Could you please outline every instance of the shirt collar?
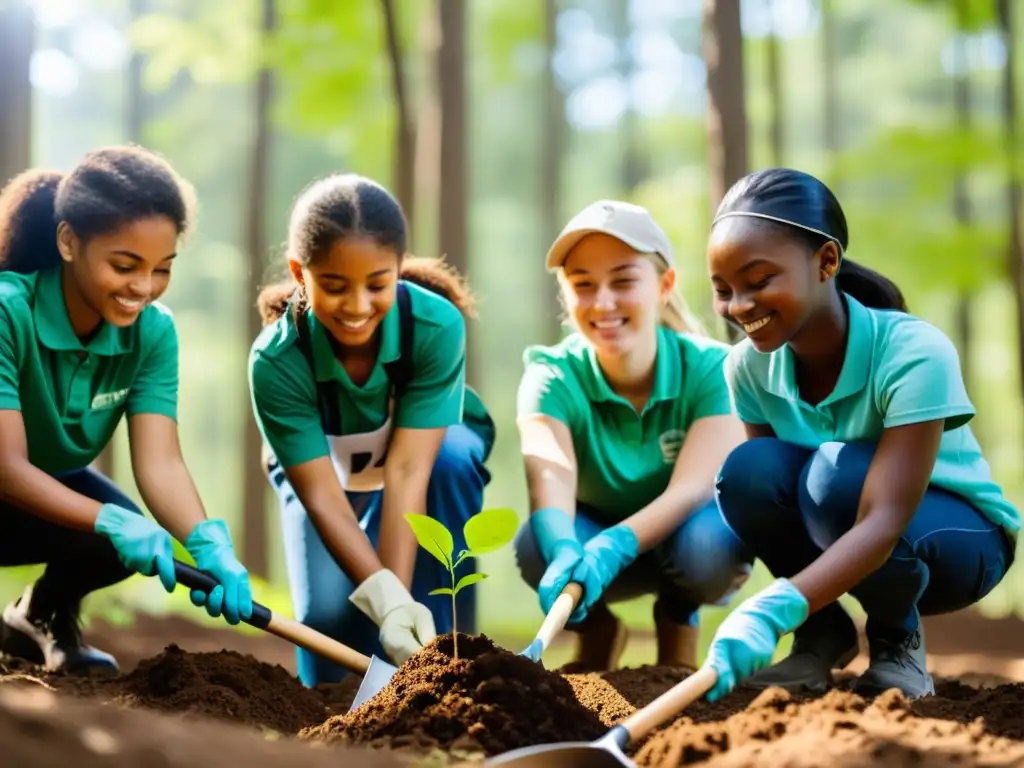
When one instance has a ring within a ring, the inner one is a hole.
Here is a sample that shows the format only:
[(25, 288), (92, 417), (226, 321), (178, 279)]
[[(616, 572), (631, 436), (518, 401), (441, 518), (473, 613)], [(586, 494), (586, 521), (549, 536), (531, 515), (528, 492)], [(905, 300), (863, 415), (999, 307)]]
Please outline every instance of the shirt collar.
[[(316, 318), (312, 311), (307, 311), (305, 315), (310, 329), (316, 377), (318, 381), (338, 380), (343, 382), (349, 380), (344, 368), (336, 356), (331, 343), (330, 333)], [(380, 323), (381, 342), (375, 366), (369, 383), (373, 381), (384, 364), (399, 359), (401, 346), (400, 341), (399, 307), (397, 300)]]
[[(848, 330), (845, 357), (839, 377), (833, 390), (818, 406), (826, 405), (862, 391), (868, 382), (873, 346), (873, 320), (870, 310), (850, 295), (842, 293), (847, 308)], [(795, 374), (795, 357), (788, 343), (770, 354), (766, 389), (772, 394), (794, 402), (800, 399)]]
[(83, 351), (104, 356), (123, 354), (131, 350), (133, 345), (133, 337), (129, 328), (119, 328), (105, 321), (101, 322), (99, 330), (87, 344), (83, 344), (73, 330), (64, 299), (61, 278), (62, 271), (60, 266), (37, 273), (34, 298), (33, 315), (37, 337), (44, 346), (55, 351)]
[[(675, 332), (668, 328), (659, 324), (657, 328), (657, 343), (653, 386), (649, 403), (675, 399), (681, 396), (683, 384), (683, 369), (680, 351)], [(587, 344), (583, 353), (587, 359), (589, 397), (593, 402), (628, 402), (623, 398), (614, 392), (608, 383), (599, 362), (593, 345)]]

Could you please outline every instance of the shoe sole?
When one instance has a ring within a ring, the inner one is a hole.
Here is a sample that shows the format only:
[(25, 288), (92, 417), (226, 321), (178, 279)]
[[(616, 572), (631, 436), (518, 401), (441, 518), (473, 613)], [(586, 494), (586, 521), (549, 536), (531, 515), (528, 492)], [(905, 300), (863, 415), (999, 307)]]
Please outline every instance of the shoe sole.
[(5, 621), (0, 621), (0, 649), (4, 654), (15, 657), (40, 666), (45, 666), (47, 662), (45, 654), (38, 644), (27, 635), (19, 630), (11, 626)]

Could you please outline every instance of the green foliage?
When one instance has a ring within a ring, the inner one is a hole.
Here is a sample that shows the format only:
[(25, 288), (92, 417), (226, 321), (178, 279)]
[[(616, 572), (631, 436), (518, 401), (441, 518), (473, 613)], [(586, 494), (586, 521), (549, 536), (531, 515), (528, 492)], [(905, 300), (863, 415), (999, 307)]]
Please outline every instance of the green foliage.
[(456, 582), (455, 577), (456, 568), (467, 558), (480, 556), (497, 550), (511, 542), (518, 528), (519, 520), (514, 510), (507, 508), (494, 508), (483, 510), (469, 519), (463, 529), (463, 535), (469, 548), (462, 551), (456, 560), (454, 556), (454, 541), (452, 535), (442, 523), (424, 514), (406, 513), (406, 517), (420, 546), (445, 565), (451, 577), (451, 587), (436, 588), (429, 595), (450, 595), (452, 600), (454, 655), (457, 659), (457, 628), (455, 620), (455, 596), (464, 588), (480, 582), (487, 578), (486, 574), (478, 572), (466, 574)]

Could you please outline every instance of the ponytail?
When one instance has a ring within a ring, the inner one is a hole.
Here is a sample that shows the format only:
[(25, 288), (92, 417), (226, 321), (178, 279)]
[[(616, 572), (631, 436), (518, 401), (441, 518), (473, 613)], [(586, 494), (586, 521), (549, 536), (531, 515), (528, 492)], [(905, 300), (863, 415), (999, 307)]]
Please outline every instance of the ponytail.
[[(477, 302), (465, 278), (453, 266), (438, 258), (410, 256), (403, 257), (400, 269), (400, 278), (441, 296), (452, 303), (466, 319), (475, 319), (477, 315)], [(287, 280), (267, 286), (261, 290), (257, 300), (257, 306), (263, 325), (273, 324), (285, 313), (290, 299), (299, 284), (290, 276)]]
[(63, 175), (58, 172), (32, 169), (25, 171), (11, 179), (0, 193), (0, 271), (9, 271), (26, 274), (51, 268), (60, 265), (62, 258), (57, 246), (57, 235), (56, 196)]
[(904, 296), (896, 284), (876, 271), (848, 259), (844, 258), (836, 276), (837, 287), (843, 292), (851, 296), (866, 307), (882, 310), (908, 311)]

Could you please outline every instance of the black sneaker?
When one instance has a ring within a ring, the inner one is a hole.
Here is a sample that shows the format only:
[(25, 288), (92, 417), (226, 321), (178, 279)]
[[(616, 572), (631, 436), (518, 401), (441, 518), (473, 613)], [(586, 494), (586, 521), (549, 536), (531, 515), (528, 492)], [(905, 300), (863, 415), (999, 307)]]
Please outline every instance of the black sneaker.
[(872, 697), (892, 688), (900, 689), (910, 700), (935, 693), (933, 680), (927, 669), (923, 633), (920, 628), (912, 633), (888, 628), (875, 628), (869, 622), (867, 630), (870, 654), (869, 667), (862, 675), (851, 683), (851, 689), (860, 696)]
[(760, 671), (746, 680), (743, 685), (761, 689), (776, 686), (795, 691), (825, 692), (833, 683), (832, 670), (845, 668), (856, 656), (859, 650), (856, 626), (843, 608), (838, 603), (834, 603), (812, 617), (794, 632), (794, 640), (790, 654), (783, 660)]
[(31, 610), (33, 586), (29, 585), (21, 597), (6, 606), (0, 618), (0, 651), (7, 654), (41, 666), (48, 671), (75, 674), (116, 674), (120, 671), (116, 660), (113, 656), (85, 644), (79, 627), (77, 613), (67, 608), (58, 609), (49, 616), (35, 616)]

